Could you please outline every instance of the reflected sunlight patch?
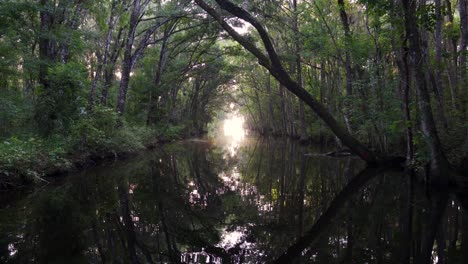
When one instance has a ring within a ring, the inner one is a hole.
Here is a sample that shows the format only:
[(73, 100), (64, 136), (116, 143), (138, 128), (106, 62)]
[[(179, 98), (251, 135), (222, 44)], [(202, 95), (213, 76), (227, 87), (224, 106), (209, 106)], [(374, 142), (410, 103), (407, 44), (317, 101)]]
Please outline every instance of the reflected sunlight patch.
[(246, 132), (243, 127), (244, 123), (244, 117), (237, 115), (233, 115), (231, 118), (224, 120), (223, 128), (224, 132), (224, 136), (227, 140), (226, 145), (230, 156), (233, 157), (236, 155), (241, 142), (245, 138)]

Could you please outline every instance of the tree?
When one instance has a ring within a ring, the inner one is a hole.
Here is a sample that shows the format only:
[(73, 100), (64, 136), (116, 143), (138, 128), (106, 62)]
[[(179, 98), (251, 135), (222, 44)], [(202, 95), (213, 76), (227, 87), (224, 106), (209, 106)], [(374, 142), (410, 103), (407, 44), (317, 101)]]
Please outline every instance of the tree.
[(121, 77), (117, 100), (116, 110), (121, 116), (124, 113), (128, 88), (129, 87), (130, 75), (138, 59), (146, 48), (150, 43), (150, 39), (154, 32), (161, 26), (161, 22), (158, 22), (152, 25), (144, 31), (143, 37), (136, 44), (135, 41), (137, 28), (142, 20), (150, 1), (148, 0), (133, 0), (131, 7), (131, 11), (127, 34), (125, 41), (123, 58), (122, 62)]
[(231, 36), (258, 59), (260, 64), (270, 71), (273, 76), (290, 91), (297, 96), (312, 108), (317, 115), (323, 120), (343, 143), (350, 148), (369, 164), (377, 164), (379, 157), (369, 150), (361, 143), (348, 133), (336, 120), (322, 104), (321, 104), (299, 84), (293, 80), (285, 70), (276, 52), (269, 35), (262, 25), (251, 15), (243, 9), (226, 0), (216, 0), (219, 6), (230, 13), (250, 23), (259, 33), (268, 55), (266, 55), (250, 41), (239, 34), (224, 20), (218, 12), (202, 0), (195, 0), (195, 2), (216, 20)]

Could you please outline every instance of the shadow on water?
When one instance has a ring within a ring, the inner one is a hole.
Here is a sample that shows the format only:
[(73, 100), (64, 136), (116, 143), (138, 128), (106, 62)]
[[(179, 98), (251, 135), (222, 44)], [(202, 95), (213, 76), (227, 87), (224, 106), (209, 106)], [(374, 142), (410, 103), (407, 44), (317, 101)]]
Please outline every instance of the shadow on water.
[(468, 194), (462, 190), (452, 191), (429, 190), (415, 182), (412, 176), (399, 171), (380, 169), (365, 169), (359, 160), (351, 158), (333, 158), (309, 154), (327, 152), (323, 149), (305, 148), (287, 140), (261, 140), (249, 139), (240, 146), (223, 148), (204, 141), (177, 143), (146, 153), (127, 161), (110, 164), (68, 177), (65, 183), (47, 187), (21, 198), (6, 201), (0, 210), (0, 263), (290, 263), (468, 263), (468, 220), (465, 209), (468, 202)]

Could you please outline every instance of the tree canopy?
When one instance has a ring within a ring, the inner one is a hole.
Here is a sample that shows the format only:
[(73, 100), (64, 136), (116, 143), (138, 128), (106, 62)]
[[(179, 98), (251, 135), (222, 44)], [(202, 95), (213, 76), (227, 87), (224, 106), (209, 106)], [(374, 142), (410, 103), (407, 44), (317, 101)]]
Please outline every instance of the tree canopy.
[[(68, 157), (76, 152), (88, 154), (134, 150), (155, 142), (205, 134), (214, 122), (229, 112), (231, 102), (244, 115), (248, 128), (264, 136), (294, 137), (304, 143), (317, 142), (332, 142), (349, 148), (370, 165), (384, 164), (388, 156), (405, 156), (410, 165), (428, 164), (437, 181), (446, 181), (445, 172), (460, 176), (452, 170), (468, 158), (467, 86), (468, 26), (467, 1), (409, 1), (405, 0), (317, 1), (283, 0), (272, 1), (182, 0), (109, 0), (95, 1), (7, 0), (0, 3), (0, 147), (2, 166), (0, 173), (7, 175), (22, 164), (39, 160), (43, 152), (56, 157), (60, 162), (50, 164), (50, 158), (34, 167), (63, 166)], [(41, 169), (29, 169), (19, 174), (33, 174)], [(26, 149), (27, 142), (36, 142), (33, 147)]]

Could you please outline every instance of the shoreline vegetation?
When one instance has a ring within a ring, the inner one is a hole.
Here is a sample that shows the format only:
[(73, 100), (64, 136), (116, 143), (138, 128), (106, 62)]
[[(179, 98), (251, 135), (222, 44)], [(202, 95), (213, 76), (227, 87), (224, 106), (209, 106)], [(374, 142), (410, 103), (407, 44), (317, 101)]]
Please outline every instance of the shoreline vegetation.
[[(173, 126), (158, 130), (146, 127), (127, 126), (123, 129), (107, 131), (101, 127), (89, 126), (81, 130), (79, 140), (71, 136), (56, 135), (48, 138), (43, 138), (31, 136), (22, 138), (12, 137), (0, 142), (0, 190), (14, 190), (31, 187), (41, 182), (47, 182), (49, 177), (62, 176), (70, 172), (78, 172), (87, 168), (97, 166), (111, 159), (120, 160), (136, 155), (145, 150), (150, 150), (167, 143), (186, 140), (198, 141), (181, 126)], [(336, 145), (337, 151), (332, 152), (308, 154), (335, 157), (342, 157), (355, 155), (347, 150), (345, 155), (341, 155), (341, 151)], [(286, 137), (303, 144), (298, 137)], [(284, 138), (284, 136), (277, 135), (273, 138)], [(262, 139), (266, 135), (256, 135)], [(116, 123), (110, 122), (109, 128)], [(334, 146), (335, 143), (329, 140)]]
[[(150, 150), (167, 143), (186, 140), (197, 140), (199, 135), (195, 135), (182, 126), (169, 126), (159, 129), (125, 124), (121, 127), (115, 127), (117, 117), (111, 108), (98, 110), (82, 120), (87, 126), (78, 125), (68, 137), (59, 134), (45, 138), (38, 136), (11, 137), (0, 142), (0, 190), (16, 190), (32, 187), (41, 182), (48, 182), (47, 178), (61, 176), (71, 172), (78, 172), (84, 169), (100, 165), (112, 159), (117, 160), (122, 160), (135, 155), (145, 150)], [(298, 137), (279, 135), (264, 135), (257, 131), (252, 131), (260, 138), (288, 138), (297, 142), (302, 145), (316, 144), (321, 145), (332, 145), (334, 150), (321, 153), (306, 153), (305, 156), (325, 156), (335, 158), (341, 158), (358, 155), (351, 150), (344, 148), (335, 142), (331, 134), (321, 138), (321, 141), (313, 142), (309, 139), (305, 142)], [(403, 168), (411, 171), (417, 175), (421, 182), (427, 181), (425, 177), (427, 173), (424, 161), (417, 161), (411, 164), (405, 163), (405, 158), (398, 155), (387, 157), (386, 162), (376, 167)], [(467, 163), (462, 160), (459, 167), (453, 168), (461, 174), (468, 169)], [(466, 185), (464, 178), (456, 179), (461, 187)], [(99, 120), (97, 119), (108, 119), (107, 121)]]
[(67, 135), (57, 134), (46, 137), (41, 137), (37, 135), (18, 137), (13, 136), (0, 142), (0, 190), (13, 189), (34, 185), (35, 183), (48, 181), (43, 177), (59, 175), (91, 166), (111, 158), (121, 158), (135, 154), (142, 150), (154, 148), (156, 145), (186, 138), (183, 128), (179, 126), (172, 126), (160, 129), (128, 125), (118, 128), (114, 125), (117, 117), (111, 109), (102, 108), (96, 110), (91, 114), (78, 122)]

